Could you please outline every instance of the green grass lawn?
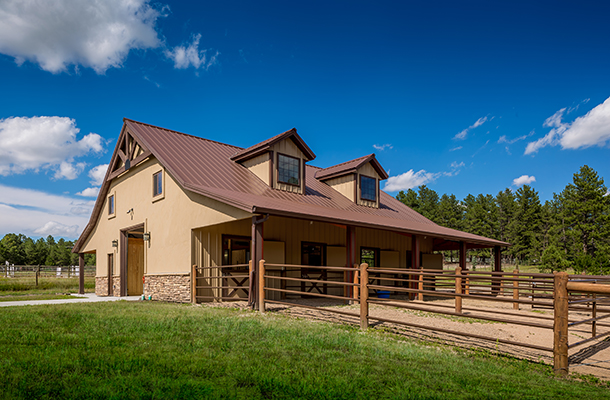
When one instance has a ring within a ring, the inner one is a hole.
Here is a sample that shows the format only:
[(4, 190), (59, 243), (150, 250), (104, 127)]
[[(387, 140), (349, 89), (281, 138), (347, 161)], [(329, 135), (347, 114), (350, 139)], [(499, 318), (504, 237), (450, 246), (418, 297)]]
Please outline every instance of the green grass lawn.
[[(38, 286), (36, 286), (35, 279), (35, 275), (10, 278), (0, 276), (0, 297), (5, 296), (17, 296), (26, 294), (31, 295), (51, 295), (77, 293), (79, 286), (79, 281), (78, 277), (72, 278), (45, 277), (40, 277)], [(85, 292), (95, 292), (95, 278), (91, 276), (85, 276)]]
[(582, 382), (554, 378), (549, 366), (476, 352), (402, 341), (389, 334), (373, 331), (362, 332), (353, 327), (301, 320), (269, 313), (262, 315), (254, 312), (149, 302), (113, 302), (52, 306), (13, 307), (0, 310), (0, 399), (197, 399), (202, 398), (225, 399), (243, 398), (362, 399), (610, 399), (609, 388)]
[(0, 295), (0, 302), (19, 301), (47, 300), (62, 299), (78, 299), (79, 297), (68, 295), (70, 294), (34, 294), (24, 293), (26, 294), (4, 295)]

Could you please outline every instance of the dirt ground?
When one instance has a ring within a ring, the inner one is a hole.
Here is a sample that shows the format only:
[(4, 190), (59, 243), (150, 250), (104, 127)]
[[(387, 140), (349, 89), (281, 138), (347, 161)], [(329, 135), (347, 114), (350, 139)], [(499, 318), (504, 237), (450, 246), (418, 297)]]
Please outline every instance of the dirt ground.
[[(390, 302), (385, 305), (370, 304), (369, 312), (371, 328), (388, 330), (398, 335), (421, 341), (430, 341), (467, 348), (485, 349), (494, 353), (503, 354), (553, 365), (553, 356), (551, 352), (453, 334), (439, 332), (433, 329), (443, 329), (485, 336), (546, 347), (552, 349), (553, 345), (553, 309), (537, 309), (522, 305), (520, 310), (513, 310), (512, 303), (485, 302), (471, 299), (463, 299), (463, 316), (440, 315), (427, 311), (406, 310), (396, 307)], [(266, 310), (299, 318), (360, 326), (360, 318), (323, 311), (327, 309), (359, 314), (359, 304), (347, 305), (341, 302), (315, 299), (286, 300), (286, 301), (317, 307), (313, 309), (267, 303)], [(598, 340), (592, 341), (569, 351), (569, 367), (571, 373), (590, 374), (604, 380), (610, 380), (610, 336)], [(442, 307), (455, 305), (453, 300), (430, 298), (423, 301), (411, 301), (410, 305), (433, 310), (454, 311), (452, 307)], [(591, 337), (591, 325), (583, 324), (569, 329), (569, 343), (574, 343)], [(515, 324), (468, 318), (468, 316), (485, 316), (520, 321), (526, 321), (545, 325), (549, 328), (523, 326)], [(429, 329), (409, 327), (393, 323), (377, 321), (375, 317), (423, 325)], [(223, 303), (204, 303), (211, 306), (246, 308), (246, 302), (227, 302)], [(570, 311), (570, 320), (582, 320), (592, 317), (585, 312), (578, 313)], [(610, 327), (598, 326), (597, 334), (609, 331)]]

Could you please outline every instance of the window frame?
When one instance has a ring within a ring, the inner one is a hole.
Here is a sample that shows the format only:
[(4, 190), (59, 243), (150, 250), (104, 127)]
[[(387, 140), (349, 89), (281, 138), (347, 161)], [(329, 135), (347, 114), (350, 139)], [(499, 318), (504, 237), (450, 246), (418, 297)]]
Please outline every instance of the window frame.
[[(381, 252), (380, 248), (373, 247), (367, 246), (361, 246), (360, 249), (360, 264), (364, 263), (363, 262), (362, 255), (363, 250), (367, 250), (375, 252), (374, 253), (374, 261), (376, 265), (372, 266), (372, 268), (379, 268), (380, 260), (380, 252)], [(370, 264), (369, 267), (371, 267)]]
[[(378, 183), (376, 178), (374, 177), (369, 176), (360, 174), (360, 200), (368, 201), (377, 203), (377, 187)], [(363, 180), (364, 178), (373, 180), (374, 182), (374, 188), (373, 186), (374, 192), (373, 190), (374, 195), (374, 199), (366, 198), (363, 195), (364, 191), (363, 190)]]
[[(153, 202), (164, 198), (165, 196), (165, 177), (164, 170), (162, 169), (157, 171), (152, 174), (152, 198)], [(156, 176), (160, 176), (161, 180), (161, 192), (156, 194), (155, 193), (156, 188), (155, 179)]]
[[(277, 182), (279, 183), (288, 185), (296, 187), (300, 187), (302, 182), (301, 171), (301, 159), (297, 157), (292, 156), (282, 153), (277, 152)], [(280, 156), (295, 160), (297, 161), (297, 184), (294, 183), (283, 181), (280, 178), (281, 175), (280, 170)]]
[(113, 192), (107, 196), (107, 214), (109, 219), (112, 218), (116, 217), (116, 192)]

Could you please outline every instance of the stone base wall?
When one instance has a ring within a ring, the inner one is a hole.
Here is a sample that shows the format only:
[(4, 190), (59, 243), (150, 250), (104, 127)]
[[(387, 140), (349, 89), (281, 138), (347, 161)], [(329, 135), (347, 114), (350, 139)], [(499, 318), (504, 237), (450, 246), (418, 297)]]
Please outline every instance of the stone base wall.
[(184, 275), (146, 275), (145, 280), (144, 293), (146, 297), (152, 296), (152, 300), (186, 303), (191, 302), (191, 277), (189, 273)]
[[(95, 294), (98, 296), (108, 296), (108, 277), (95, 277)], [(120, 276), (113, 276), (112, 283), (113, 287), (112, 292), (112, 296), (116, 297), (120, 296)]]
[(115, 276), (117, 275), (113, 276), (112, 282), (113, 290), (112, 290), (114, 298), (115, 297), (119, 297), (120, 295), (120, 291), (121, 287), (120, 282), (120, 276)]
[(95, 294), (98, 296), (108, 296), (108, 278), (106, 277), (96, 277), (95, 280)]

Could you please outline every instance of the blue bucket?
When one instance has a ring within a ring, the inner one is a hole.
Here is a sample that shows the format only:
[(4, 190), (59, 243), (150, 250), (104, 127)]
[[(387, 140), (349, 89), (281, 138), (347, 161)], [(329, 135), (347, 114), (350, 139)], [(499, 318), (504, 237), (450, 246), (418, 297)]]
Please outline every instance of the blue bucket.
[(377, 297), (380, 298), (389, 299), (390, 295), (390, 291), (377, 290)]

